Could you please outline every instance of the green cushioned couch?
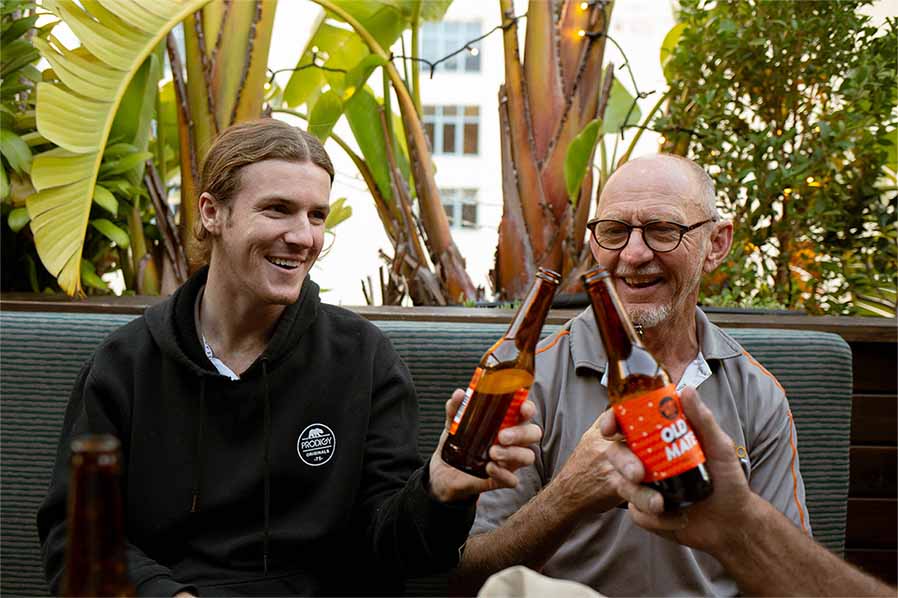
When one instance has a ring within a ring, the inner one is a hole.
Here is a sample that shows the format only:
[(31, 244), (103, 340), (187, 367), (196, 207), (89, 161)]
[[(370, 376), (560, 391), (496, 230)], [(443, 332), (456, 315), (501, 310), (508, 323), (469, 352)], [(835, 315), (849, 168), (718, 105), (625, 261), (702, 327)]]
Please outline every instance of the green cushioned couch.
[[(4, 311), (0, 313), (0, 470), (3, 479), (0, 489), (0, 595), (46, 595), (35, 522), (36, 510), (46, 491), (66, 402), (80, 366), (106, 335), (134, 316)], [(779, 379), (788, 394), (798, 431), (799, 451), (811, 520), (816, 539), (839, 555), (844, 549), (849, 460), (849, 443), (852, 373), (850, 347), (837, 335), (819, 332), (761, 329), (732, 329), (731, 334)], [(423, 456), (431, 454), (443, 425), (443, 404), (455, 387), (464, 387), (483, 351), (506, 329), (502, 324), (377, 321), (407, 363), (418, 390), (420, 418), (419, 448)], [(446, 595), (445, 578), (412, 580), (408, 593), (415, 595)], [(548, 335), (558, 327), (547, 326), (543, 332)]]

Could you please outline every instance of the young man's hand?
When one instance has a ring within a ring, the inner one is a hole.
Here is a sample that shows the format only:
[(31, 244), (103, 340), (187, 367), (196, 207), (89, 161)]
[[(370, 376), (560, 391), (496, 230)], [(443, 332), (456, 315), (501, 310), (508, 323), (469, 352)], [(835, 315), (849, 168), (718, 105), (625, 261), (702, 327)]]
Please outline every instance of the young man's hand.
[(441, 457), (442, 449), (448, 435), (448, 428), (464, 396), (464, 390), (456, 389), (451, 398), (447, 401), (445, 427), (438, 445), (430, 460), (430, 492), (438, 500), (445, 502), (461, 500), (497, 488), (517, 486), (517, 478), (514, 472), (521, 467), (533, 464), (535, 457), (531, 445), (538, 443), (542, 435), (542, 430), (530, 421), (536, 411), (535, 405), (529, 400), (523, 402), (520, 409), (519, 423), (500, 431), (498, 438), (499, 443), (492, 446), (489, 451), (490, 460), (486, 468), (489, 479), (482, 479), (465, 473), (445, 463)]

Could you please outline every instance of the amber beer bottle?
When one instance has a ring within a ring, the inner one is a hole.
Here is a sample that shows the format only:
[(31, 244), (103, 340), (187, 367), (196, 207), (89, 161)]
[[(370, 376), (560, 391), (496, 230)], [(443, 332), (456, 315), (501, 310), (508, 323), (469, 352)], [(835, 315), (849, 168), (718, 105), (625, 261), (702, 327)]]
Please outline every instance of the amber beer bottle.
[(487, 478), (486, 466), (489, 461), (488, 451), (500, 430), (517, 423), (520, 406), (526, 397), (533, 380), (535, 349), (556, 288), (560, 282), (560, 274), (540, 267), (531, 288), (518, 310), (507, 331), (483, 356), (473, 375), (462, 402), (451, 423), (448, 436), (442, 451), (442, 458), (450, 465), (477, 477)]
[(665, 510), (674, 510), (696, 502), (711, 494), (713, 486), (705, 464), (704, 454), (683, 412), (677, 392), (664, 368), (645, 347), (636, 332), (611, 282), (609, 273), (600, 265), (581, 276), (589, 295), (598, 327), (608, 358), (608, 395), (618, 423), (631, 449), (642, 461), (645, 467), (645, 477), (643, 483), (659, 491), (664, 497)]
[(135, 589), (127, 578), (120, 479), (121, 473), (120, 443), (113, 435), (81, 435), (71, 442), (70, 483), (68, 496), (67, 535), (64, 576), (61, 587), (61, 596), (135, 596)]

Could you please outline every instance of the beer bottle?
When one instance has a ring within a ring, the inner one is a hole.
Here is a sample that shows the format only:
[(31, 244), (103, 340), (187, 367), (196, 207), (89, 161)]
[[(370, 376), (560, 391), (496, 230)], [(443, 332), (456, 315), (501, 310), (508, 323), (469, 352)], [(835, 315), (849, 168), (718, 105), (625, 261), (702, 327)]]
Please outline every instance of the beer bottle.
[(696, 502), (711, 494), (713, 486), (705, 464), (704, 454), (683, 412), (679, 397), (665, 369), (645, 347), (637, 334), (611, 282), (609, 273), (600, 265), (581, 276), (588, 292), (600, 334), (607, 353), (608, 363), (607, 377), (609, 402), (612, 406), (620, 429), (626, 438), (630, 449), (640, 458), (645, 467), (644, 484), (658, 490), (664, 497), (665, 510), (670, 511)]
[(112, 435), (84, 435), (76, 438), (71, 442), (70, 478), (67, 519), (67, 540), (64, 575), (61, 587), (61, 596), (135, 596), (135, 589), (128, 580), (127, 574), (120, 479), (121, 471), (120, 441)]
[(450, 425), (449, 433), (442, 451), (442, 459), (450, 465), (477, 477), (487, 478), (486, 466), (489, 461), (488, 450), (495, 443), (499, 430), (517, 424), (520, 407), (526, 397), (533, 380), (535, 349), (556, 288), (560, 282), (560, 274), (540, 267), (536, 275), (534, 283), (518, 310), (507, 331), (483, 356), (473, 375), (462, 402)]

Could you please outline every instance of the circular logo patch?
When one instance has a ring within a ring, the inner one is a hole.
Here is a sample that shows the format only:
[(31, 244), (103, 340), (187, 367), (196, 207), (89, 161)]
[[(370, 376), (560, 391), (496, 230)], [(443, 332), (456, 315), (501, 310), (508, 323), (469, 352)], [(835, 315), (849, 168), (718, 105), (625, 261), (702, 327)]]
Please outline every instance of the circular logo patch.
[(328, 426), (318, 423), (307, 426), (301, 433), (297, 441), (297, 452), (302, 461), (308, 465), (313, 466), (321, 466), (328, 462), (331, 458), (335, 450), (335, 445), (336, 439), (334, 433)]

